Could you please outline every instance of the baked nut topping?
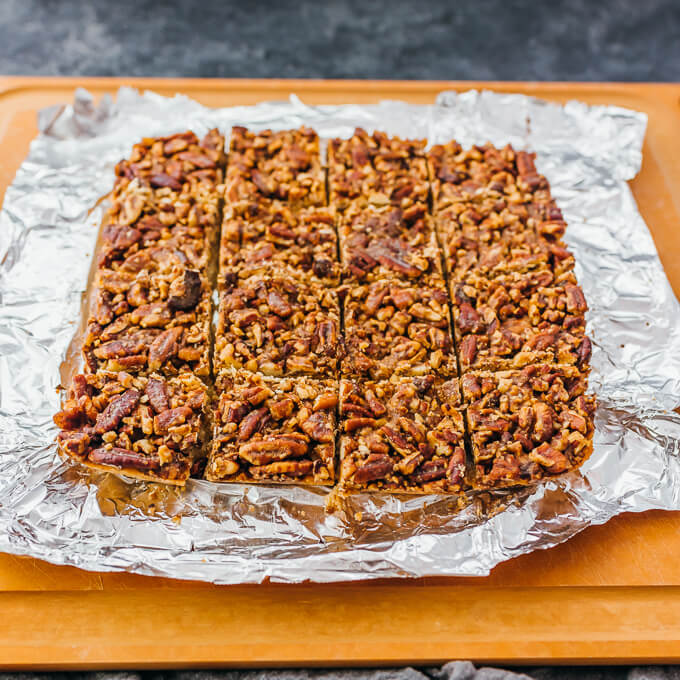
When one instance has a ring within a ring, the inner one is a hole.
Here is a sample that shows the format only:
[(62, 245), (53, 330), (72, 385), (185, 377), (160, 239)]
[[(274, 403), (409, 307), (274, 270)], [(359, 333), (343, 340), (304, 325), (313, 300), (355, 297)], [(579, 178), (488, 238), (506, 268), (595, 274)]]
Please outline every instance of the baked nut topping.
[[(425, 150), (424, 140), (406, 140), (357, 128), (350, 139), (328, 141), (327, 183), (317, 133), (310, 129), (253, 132), (236, 126), (231, 133), (228, 163), (222, 136), (213, 129), (201, 140), (190, 132), (142, 141), (118, 167), (104, 224), (83, 350), (87, 374), (75, 376), (62, 411), (55, 415), (61, 451), (85, 464), (181, 485), (191, 472), (214, 481), (335, 485), (335, 437), (340, 436), (339, 490), (346, 491), (464, 494), (473, 489), (498, 489), (536, 482), (577, 468), (592, 452), (594, 398), (586, 394), (592, 346), (586, 332), (587, 302), (574, 274), (574, 258), (563, 241), (566, 223), (530, 153), (486, 144), (464, 149), (454, 141)], [(213, 414), (213, 437), (204, 431), (207, 409)], [(213, 339), (211, 323), (214, 287), (217, 310)], [(204, 474), (202, 448), (211, 450)]]
[(223, 181), (223, 168), (225, 163), (224, 148), (224, 137), (214, 128), (208, 132), (201, 141), (192, 131), (159, 138), (146, 138), (134, 145), (130, 158), (119, 162), (116, 168), (116, 178), (115, 191), (119, 191), (134, 180), (153, 189), (169, 189), (173, 191), (180, 191), (188, 185), (194, 188), (202, 184), (212, 188)]
[(385, 491), (411, 493), (458, 493), (467, 488), (464, 442), (464, 424), (457, 379), (446, 381), (432, 374), (414, 377), (393, 376), (390, 380), (342, 379), (340, 385), (341, 445), (340, 488), (351, 491)]
[(319, 139), (315, 131), (304, 127), (297, 130), (252, 132), (243, 127), (233, 127), (231, 136), (225, 193), (225, 200), (231, 204), (243, 201), (257, 201), (262, 199), (282, 200), (296, 206), (322, 206), (326, 205), (325, 174), (320, 162)]
[(214, 416), (215, 428), (212, 450), (206, 470), (206, 478), (213, 481), (264, 482), (331, 485), (335, 478), (335, 412), (338, 400), (338, 384), (336, 379), (290, 378), (271, 378), (255, 373), (236, 371), (219, 377), (217, 385), (218, 400)]
[(588, 304), (572, 272), (556, 276), (550, 269), (544, 268), (525, 273), (516, 272), (491, 279), (472, 273), (462, 283), (452, 284), (454, 319), (461, 369), (480, 368), (495, 370), (545, 362), (576, 365), (587, 373), (590, 354), (590, 342), (585, 335), (585, 314)]
[(126, 372), (100, 371), (92, 374), (79, 374), (74, 377), (62, 410), (54, 416), (54, 421), (61, 430), (58, 437), (59, 448), (65, 454), (91, 466), (116, 469), (132, 476), (182, 485), (189, 476), (193, 461), (200, 457), (205, 438), (205, 410), (207, 406), (206, 388), (199, 378), (189, 373), (183, 373), (169, 379), (156, 373), (145, 376), (134, 376)]
[(92, 372), (100, 370), (146, 373), (158, 371), (168, 376), (189, 370), (203, 377), (209, 376), (209, 350), (210, 284), (198, 271), (186, 267), (180, 250), (159, 246), (138, 251), (120, 263), (113, 263), (111, 268), (101, 269), (96, 273), (89, 320), (83, 344), (83, 351), (88, 369)]
[(463, 374), (461, 381), (463, 396), (468, 403), (467, 416), (476, 473), (475, 485), (481, 489), (525, 484), (554, 476), (580, 466), (592, 454), (593, 419), (595, 404), (594, 397), (585, 394), (587, 379), (575, 366), (554, 366), (535, 364), (522, 369), (498, 372), (474, 372)]
[(344, 293), (345, 356), (342, 363), (342, 374), (355, 376), (366, 375), (376, 380), (389, 378), (392, 374), (423, 375), (433, 371), (442, 376), (456, 376), (456, 365), (449, 323), (448, 297), (445, 288), (431, 288), (394, 281), (377, 281), (370, 284), (347, 287)]
[[(262, 201), (258, 203), (243, 203), (225, 206), (220, 264), (221, 268), (238, 268), (241, 273), (248, 271), (257, 272), (263, 268), (273, 266), (293, 269), (323, 285), (334, 286), (340, 283), (340, 266), (337, 256), (337, 237), (335, 227), (335, 217), (332, 209), (323, 207), (292, 210), (287, 203), (278, 201)], [(239, 239), (241, 247), (233, 248), (235, 238)]]
[(361, 205), (391, 205), (407, 209), (415, 203), (427, 203), (429, 192), (427, 164), (424, 152), (425, 140), (403, 140), (397, 137), (390, 137), (380, 132), (370, 134), (358, 127), (350, 140), (331, 139), (328, 146), (328, 166), (330, 201), (338, 210), (345, 210), (352, 202)]
[(339, 307), (335, 291), (323, 287), (305, 279), (292, 270), (269, 269), (242, 279), (237, 272), (225, 274), (225, 287), (221, 294), (215, 344), (215, 364), (217, 372), (232, 368), (243, 368), (249, 371), (277, 377), (299, 374), (335, 376), (340, 346), (340, 320)]
[(339, 219), (340, 250), (346, 279), (365, 282), (387, 279), (398, 279), (415, 281), (434, 286), (443, 284), (443, 277), (440, 253), (431, 219), (427, 214), (425, 204), (416, 204), (415, 209), (406, 211), (390, 206), (370, 207), (361, 209), (354, 205)]

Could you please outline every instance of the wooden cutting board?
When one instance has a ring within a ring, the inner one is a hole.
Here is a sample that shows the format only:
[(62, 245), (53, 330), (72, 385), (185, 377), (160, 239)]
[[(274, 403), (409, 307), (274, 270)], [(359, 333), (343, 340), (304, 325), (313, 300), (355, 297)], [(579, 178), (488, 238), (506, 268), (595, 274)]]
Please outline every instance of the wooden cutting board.
[[(98, 574), (7, 555), (0, 556), (0, 667), (42, 669), (189, 667), (211, 666), (424, 665), (458, 658), (498, 664), (680, 662), (680, 513), (649, 512), (618, 517), (603, 526), (591, 527), (563, 545), (502, 563), (486, 578), (443, 578), (328, 585), (219, 586), (126, 574)], [(647, 112), (649, 120), (641, 173), (631, 184), (677, 295), (680, 287), (680, 85), (362, 81), (104, 79), (18, 78), (0, 78), (0, 186), (3, 196), (36, 133), (36, 111), (44, 106), (71, 101), (76, 87), (85, 87), (98, 97), (125, 84), (169, 95), (180, 92), (211, 106), (250, 104), (297, 94), (307, 103), (368, 103), (390, 98), (430, 104), (440, 90), (479, 88), (525, 93), (560, 102), (576, 99), (595, 104), (615, 104)]]

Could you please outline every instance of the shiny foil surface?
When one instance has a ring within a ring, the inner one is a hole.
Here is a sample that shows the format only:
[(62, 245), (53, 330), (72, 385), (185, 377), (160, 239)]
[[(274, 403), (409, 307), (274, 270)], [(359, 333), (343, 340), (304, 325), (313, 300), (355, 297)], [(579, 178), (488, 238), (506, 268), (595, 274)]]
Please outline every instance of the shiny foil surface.
[[(518, 95), (443, 92), (433, 107), (386, 101), (378, 105), (308, 107), (298, 100), (212, 110), (183, 97), (167, 98), (122, 88), (115, 100), (106, 99), (96, 108), (88, 92), (78, 91), (73, 104), (40, 112), (40, 132), (6, 194), (0, 220), (0, 550), (98, 571), (127, 571), (220, 583), (331, 581), (434, 575), (483, 575), (502, 560), (563, 542), (589, 525), (602, 523), (621, 512), (680, 508), (680, 416), (672, 411), (680, 404), (680, 309), (627, 183), (639, 171), (646, 115), (614, 107), (592, 107), (576, 102), (561, 106)], [(215, 125), (226, 135), (233, 124), (280, 129), (309, 124), (324, 138), (350, 135), (356, 125), (438, 143), (454, 138), (464, 145), (489, 141), (537, 151), (537, 168), (546, 175), (568, 223), (566, 239), (576, 256), (576, 273), (589, 302), (588, 331), (594, 346), (590, 387), (598, 396), (594, 453), (581, 470), (529, 489), (471, 495), (460, 509), (453, 498), (363, 494), (341, 500), (336, 513), (325, 512), (326, 489), (226, 484), (190, 480), (184, 491), (89, 470), (58, 457), (52, 416), (61, 404), (57, 387), (68, 378), (64, 366), (77, 364), (77, 334), (98, 228), (105, 206), (97, 201), (112, 188), (114, 164), (141, 138), (193, 129), (199, 136)]]

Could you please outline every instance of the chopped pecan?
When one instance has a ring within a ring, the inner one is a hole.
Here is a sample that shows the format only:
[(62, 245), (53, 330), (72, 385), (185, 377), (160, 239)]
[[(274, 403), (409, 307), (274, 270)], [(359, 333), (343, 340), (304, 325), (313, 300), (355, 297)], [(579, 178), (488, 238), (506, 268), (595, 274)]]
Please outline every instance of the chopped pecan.
[(446, 465), (445, 461), (438, 459), (439, 460), (425, 461), (413, 476), (414, 481), (419, 484), (426, 483), (440, 479), (446, 476)]
[(149, 178), (149, 182), (153, 188), (161, 188), (166, 187), (178, 191), (182, 190), (182, 184), (176, 179), (165, 173), (157, 173), (151, 175)]
[(159, 434), (164, 434), (172, 427), (183, 423), (192, 416), (193, 410), (187, 406), (182, 406), (165, 410), (154, 417), (154, 431)]
[(183, 276), (173, 281), (169, 290), (170, 296), (168, 300), (169, 307), (185, 311), (195, 308), (200, 298), (201, 290), (201, 282), (199, 272), (189, 269), (184, 271)]

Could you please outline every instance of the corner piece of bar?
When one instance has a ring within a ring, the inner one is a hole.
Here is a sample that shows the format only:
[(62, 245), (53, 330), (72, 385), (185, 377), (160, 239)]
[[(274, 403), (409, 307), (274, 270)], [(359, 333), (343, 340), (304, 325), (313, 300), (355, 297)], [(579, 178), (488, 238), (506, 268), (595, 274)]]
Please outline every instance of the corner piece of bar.
[(501, 488), (527, 484), (552, 477), (579, 467), (592, 454), (594, 425), (595, 397), (586, 394), (587, 379), (576, 367), (536, 364), (521, 369), (498, 372), (472, 372), (464, 374), (461, 380), (464, 399), (467, 403), (468, 426), (476, 470), (475, 487), (480, 488)]
[(79, 374), (74, 377), (62, 410), (54, 416), (54, 421), (61, 430), (58, 436), (59, 449), (66, 455), (90, 467), (118, 472), (133, 477), (183, 486), (191, 471), (192, 465), (202, 457), (206, 436), (207, 391), (202, 381), (188, 372), (169, 378), (154, 374), (144, 377), (121, 372), (100, 371), (95, 374)]
[(277, 379), (243, 371), (235, 371), (222, 375), (217, 382), (218, 399), (214, 420), (215, 433), (211, 453), (205, 475), (209, 481), (218, 481), (333, 485), (335, 477), (335, 412), (338, 399), (338, 383), (336, 379), (316, 379), (305, 377)]
[(116, 181), (114, 193), (118, 192), (134, 180), (153, 189), (167, 189), (180, 192), (185, 186), (196, 187), (203, 185), (213, 188), (223, 181), (223, 168), (225, 163), (224, 146), (224, 137), (215, 129), (208, 132), (201, 141), (192, 131), (156, 138), (146, 138), (134, 145), (130, 157), (119, 162), (116, 167)]
[(214, 361), (216, 373), (233, 368), (243, 368), (249, 371), (277, 377), (300, 374), (331, 376), (336, 374), (341, 342), (339, 305), (336, 292), (306, 279), (294, 270), (281, 268), (268, 268), (256, 273), (246, 272), (242, 278), (239, 271), (224, 272), (219, 305)]
[(341, 445), (340, 486), (341, 491), (398, 492), (416, 494), (458, 494), (468, 489), (464, 443), (464, 420), (457, 379), (447, 380), (429, 374), (416, 377), (393, 376), (390, 380), (378, 381), (342, 378), (340, 387)]
[(435, 371), (441, 376), (455, 377), (456, 363), (449, 322), (448, 296), (444, 287), (434, 288), (397, 281), (377, 281), (370, 284), (349, 286), (344, 292), (345, 355), (342, 362), (342, 373), (349, 375), (368, 375), (375, 379), (389, 378), (394, 373), (404, 375), (421, 375)]

